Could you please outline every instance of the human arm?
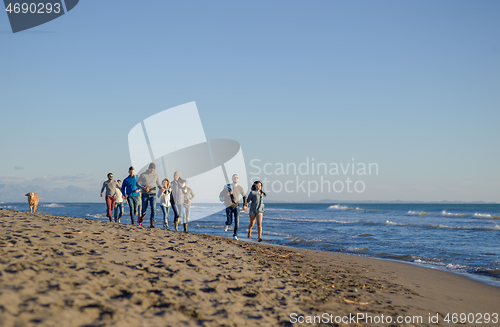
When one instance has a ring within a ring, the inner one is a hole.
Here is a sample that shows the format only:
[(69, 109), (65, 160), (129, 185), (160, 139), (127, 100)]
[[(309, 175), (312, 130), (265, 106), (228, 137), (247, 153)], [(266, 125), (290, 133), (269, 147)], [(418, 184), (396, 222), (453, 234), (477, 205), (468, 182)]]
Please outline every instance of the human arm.
[[(239, 190), (241, 195), (243, 199), (243, 210), (246, 210), (248, 206), (247, 200), (247, 196), (245, 195), (244, 190), (240, 185), (239, 188), (240, 188)], [(238, 197), (239, 199), (239, 196)]]
[(103, 192), (105, 188), (105, 182), (104, 182), (100, 192), (100, 197), (104, 196), (103, 195)]
[(161, 185), (160, 179), (158, 175), (156, 175), (156, 185), (159, 186), (157, 187), (163, 191), (164, 189), (165, 191), (165, 189), (162, 184)]
[(150, 191), (149, 190), (149, 188), (142, 185), (143, 179), (143, 175), (141, 175), (137, 181), (136, 184), (136, 186), (140, 189), (144, 190), (146, 192)]
[(127, 197), (126, 192), (126, 185), (128, 181), (128, 177), (126, 178), (125, 178), (123, 182), (121, 187), (121, 191), (124, 199), (125, 198)]

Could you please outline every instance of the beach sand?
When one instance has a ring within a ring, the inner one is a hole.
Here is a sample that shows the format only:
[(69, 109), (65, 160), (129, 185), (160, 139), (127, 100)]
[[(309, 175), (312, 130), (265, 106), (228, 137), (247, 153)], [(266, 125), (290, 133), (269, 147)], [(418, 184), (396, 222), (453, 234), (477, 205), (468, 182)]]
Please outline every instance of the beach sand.
[[(307, 324), (291, 324), (300, 314), (306, 319), (328, 314), (330, 326), (418, 326), (457, 325), (444, 322), (445, 314), (500, 313), (500, 288), (480, 283), (459, 275), (397, 262), (332, 253), (280, 247), (207, 235), (167, 231), (86, 219), (55, 216), (0, 209), (0, 326), (286, 326)], [(349, 315), (366, 314), (372, 316), (372, 323), (338, 320)], [(395, 321), (399, 317), (421, 316), (423, 320), (399, 324)], [(468, 323), (466, 325), (494, 326), (500, 324)], [(383, 315), (394, 320), (392, 324), (380, 320)], [(429, 322), (438, 313), (439, 325)]]

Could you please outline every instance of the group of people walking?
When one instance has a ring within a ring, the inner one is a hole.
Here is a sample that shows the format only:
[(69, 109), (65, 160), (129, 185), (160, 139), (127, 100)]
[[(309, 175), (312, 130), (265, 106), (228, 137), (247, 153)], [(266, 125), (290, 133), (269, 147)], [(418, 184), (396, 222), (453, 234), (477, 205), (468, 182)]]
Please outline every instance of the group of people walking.
[[(142, 225), (149, 205), (150, 209), (150, 227), (155, 228), (156, 203), (158, 198), (163, 215), (163, 227), (168, 231), (168, 217), (171, 207), (174, 213), (174, 227), (177, 232), (179, 223), (182, 222), (185, 232), (187, 232), (190, 215), (191, 203), (195, 196), (193, 190), (187, 186), (187, 181), (181, 178), (179, 170), (174, 173), (174, 178), (171, 182), (166, 178), (161, 181), (159, 177), (155, 172), (156, 167), (154, 163), (150, 163), (147, 171), (136, 177), (134, 167), (129, 168), (128, 175), (122, 182), (113, 180), (113, 174), (109, 173), (101, 189), (101, 198), (105, 189), (107, 210), (106, 215), (109, 221), (113, 221), (113, 209), (115, 222), (119, 223), (123, 212), (123, 200), (129, 205), (131, 224), (135, 224), (134, 218), (137, 218), (137, 224)], [(226, 204), (226, 219), (224, 231), (228, 231), (229, 227), (234, 223), (233, 239), (238, 240), (239, 217), (240, 213), (239, 198), (243, 198), (243, 212), (247, 209), (250, 202), (250, 208), (249, 212), (250, 222), (248, 229), (248, 238), (250, 239), (253, 226), (257, 221), (258, 241), (262, 242), (262, 221), (264, 210), (263, 197), (267, 195), (262, 191), (262, 183), (258, 181), (254, 182), (247, 197), (242, 187), (238, 184), (239, 180), (238, 174), (233, 174), (231, 183), (225, 185), (220, 193), (220, 200)]]
[(242, 197), (243, 201), (243, 212), (248, 208), (248, 202), (251, 203), (249, 212), (250, 222), (248, 229), (248, 238), (251, 239), (251, 232), (256, 220), (257, 221), (258, 241), (262, 242), (262, 220), (264, 211), (264, 204), (262, 198), (267, 195), (262, 190), (262, 183), (259, 181), (254, 181), (247, 199), (244, 190), (239, 184), (239, 176), (235, 173), (232, 177), (232, 183), (226, 185), (220, 193), (220, 197), (221, 201), (224, 201), (226, 208), (226, 215), (227, 219), (225, 225), (224, 231), (227, 231), (232, 224), (234, 217), (234, 226), (233, 239), (238, 241), (239, 217), (240, 212), (239, 203), (239, 198)]
[(108, 180), (104, 182), (101, 191), (101, 198), (105, 189), (107, 211), (106, 215), (111, 222), (113, 219), (113, 209), (115, 221), (119, 223), (123, 210), (123, 200), (129, 205), (130, 212), (131, 224), (135, 224), (136, 217), (138, 225), (142, 225), (147, 212), (148, 206), (150, 207), (150, 227), (155, 228), (155, 221), (157, 200), (158, 198), (163, 215), (163, 227), (168, 230), (168, 215), (172, 207), (174, 214), (174, 226), (176, 231), (181, 220), (186, 233), (190, 216), (190, 210), (191, 202), (195, 195), (191, 188), (187, 187), (187, 181), (180, 177), (180, 171), (174, 172), (174, 179), (171, 183), (167, 178), (160, 182), (160, 178), (155, 172), (156, 167), (154, 163), (151, 163), (147, 171), (137, 177), (134, 167), (130, 167), (128, 172), (129, 174), (124, 180), (122, 186), (121, 181), (114, 181), (112, 172), (107, 175)]

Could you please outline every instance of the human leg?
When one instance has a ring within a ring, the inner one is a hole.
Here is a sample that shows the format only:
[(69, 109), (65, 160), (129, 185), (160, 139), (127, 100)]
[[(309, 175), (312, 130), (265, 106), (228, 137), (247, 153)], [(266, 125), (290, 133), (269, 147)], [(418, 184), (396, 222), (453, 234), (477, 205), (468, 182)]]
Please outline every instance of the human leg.
[(143, 221), (146, 214), (147, 209), (148, 205), (148, 201), (147, 203), (148, 198), (147, 194), (143, 193), (141, 196), (141, 211), (140, 216), (138, 220), (139, 225), (141, 225)]
[(232, 207), (227, 207), (226, 210), (226, 215), (227, 219), (225, 223), (227, 226), (232, 225), (232, 216), (233, 214)]
[(256, 217), (257, 222), (258, 236), (258, 241), (261, 242), (262, 240), (262, 224), (263, 214), (257, 214)]
[(131, 196), (127, 198), (129, 206), (130, 211), (131, 223), (133, 226), (134, 222), (134, 218), (138, 213), (138, 197)]
[(192, 206), (188, 205), (183, 205), (184, 208), (183, 223), (187, 223), (189, 222), (190, 214), (190, 207)]
[(124, 210), (123, 202), (122, 202), (117, 205), (119, 206), (118, 219), (120, 220), (123, 214), (123, 208)]
[(179, 215), (178, 222), (184, 222), (184, 215), (185, 217), (184, 209), (184, 205), (182, 204), (176, 204), (178, 213)]
[(176, 231), (178, 231), (179, 215), (178, 208), (177, 210), (177, 205), (172, 205), (172, 207), (174, 214), (174, 226)]
[(251, 239), (251, 235), (252, 229), (254, 225), (255, 221), (255, 215), (249, 215), (250, 219), (250, 223), (248, 229), (248, 238)]
[(150, 226), (154, 228), (156, 208), (156, 198), (155, 194), (148, 194), (148, 200), (150, 204), (151, 211), (150, 218)]
[(114, 209), (115, 203), (115, 197), (107, 196), (106, 197), (107, 212), (107, 216), (110, 222), (111, 221), (113, 220), (112, 211)]
[(161, 207), (163, 214), (163, 226), (165, 230), (168, 230), (168, 217), (170, 209), (170, 205), (169, 207), (161, 205), (160, 207)]
[(187, 232), (187, 228), (189, 220), (190, 214), (190, 205), (184, 205), (184, 213), (183, 217), (184, 231)]
[(237, 234), (239, 226), (239, 212), (240, 214), (239, 206), (237, 207), (233, 207), (234, 221), (235, 221), (234, 226), (234, 232), (233, 236), (237, 236)]

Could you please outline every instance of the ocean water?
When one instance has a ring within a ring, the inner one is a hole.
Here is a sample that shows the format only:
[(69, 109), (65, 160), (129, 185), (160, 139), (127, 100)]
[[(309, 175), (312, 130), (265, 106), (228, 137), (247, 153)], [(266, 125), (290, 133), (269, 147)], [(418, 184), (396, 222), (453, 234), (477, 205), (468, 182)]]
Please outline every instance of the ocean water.
[[(266, 205), (263, 223), (263, 237), (266, 243), (285, 246), (343, 253), (400, 261), (462, 274), (489, 284), (500, 286), (500, 204), (391, 204), (376, 203), (290, 204), (275, 204), (271, 203)], [(107, 220), (105, 213), (106, 207), (104, 203), (42, 203), (39, 207), (39, 213), (103, 220)], [(191, 221), (189, 227), (190, 232), (232, 237), (232, 228), (224, 233), (225, 211), (220, 211), (204, 218)], [(192, 204), (192, 217), (201, 217), (206, 212), (213, 212), (215, 204)], [(249, 241), (246, 237), (249, 218), (247, 213), (241, 213), (239, 236), (241, 241)], [(27, 203), (0, 203), (0, 208), (29, 211)], [(127, 204), (121, 223), (130, 223)], [(157, 215), (157, 222), (161, 221), (163, 216), (158, 206)], [(168, 223), (173, 226), (173, 213), (171, 209)], [(256, 241), (256, 226), (254, 226), (253, 239), (250, 241)], [(149, 225), (149, 210), (145, 220), (145, 225)]]

